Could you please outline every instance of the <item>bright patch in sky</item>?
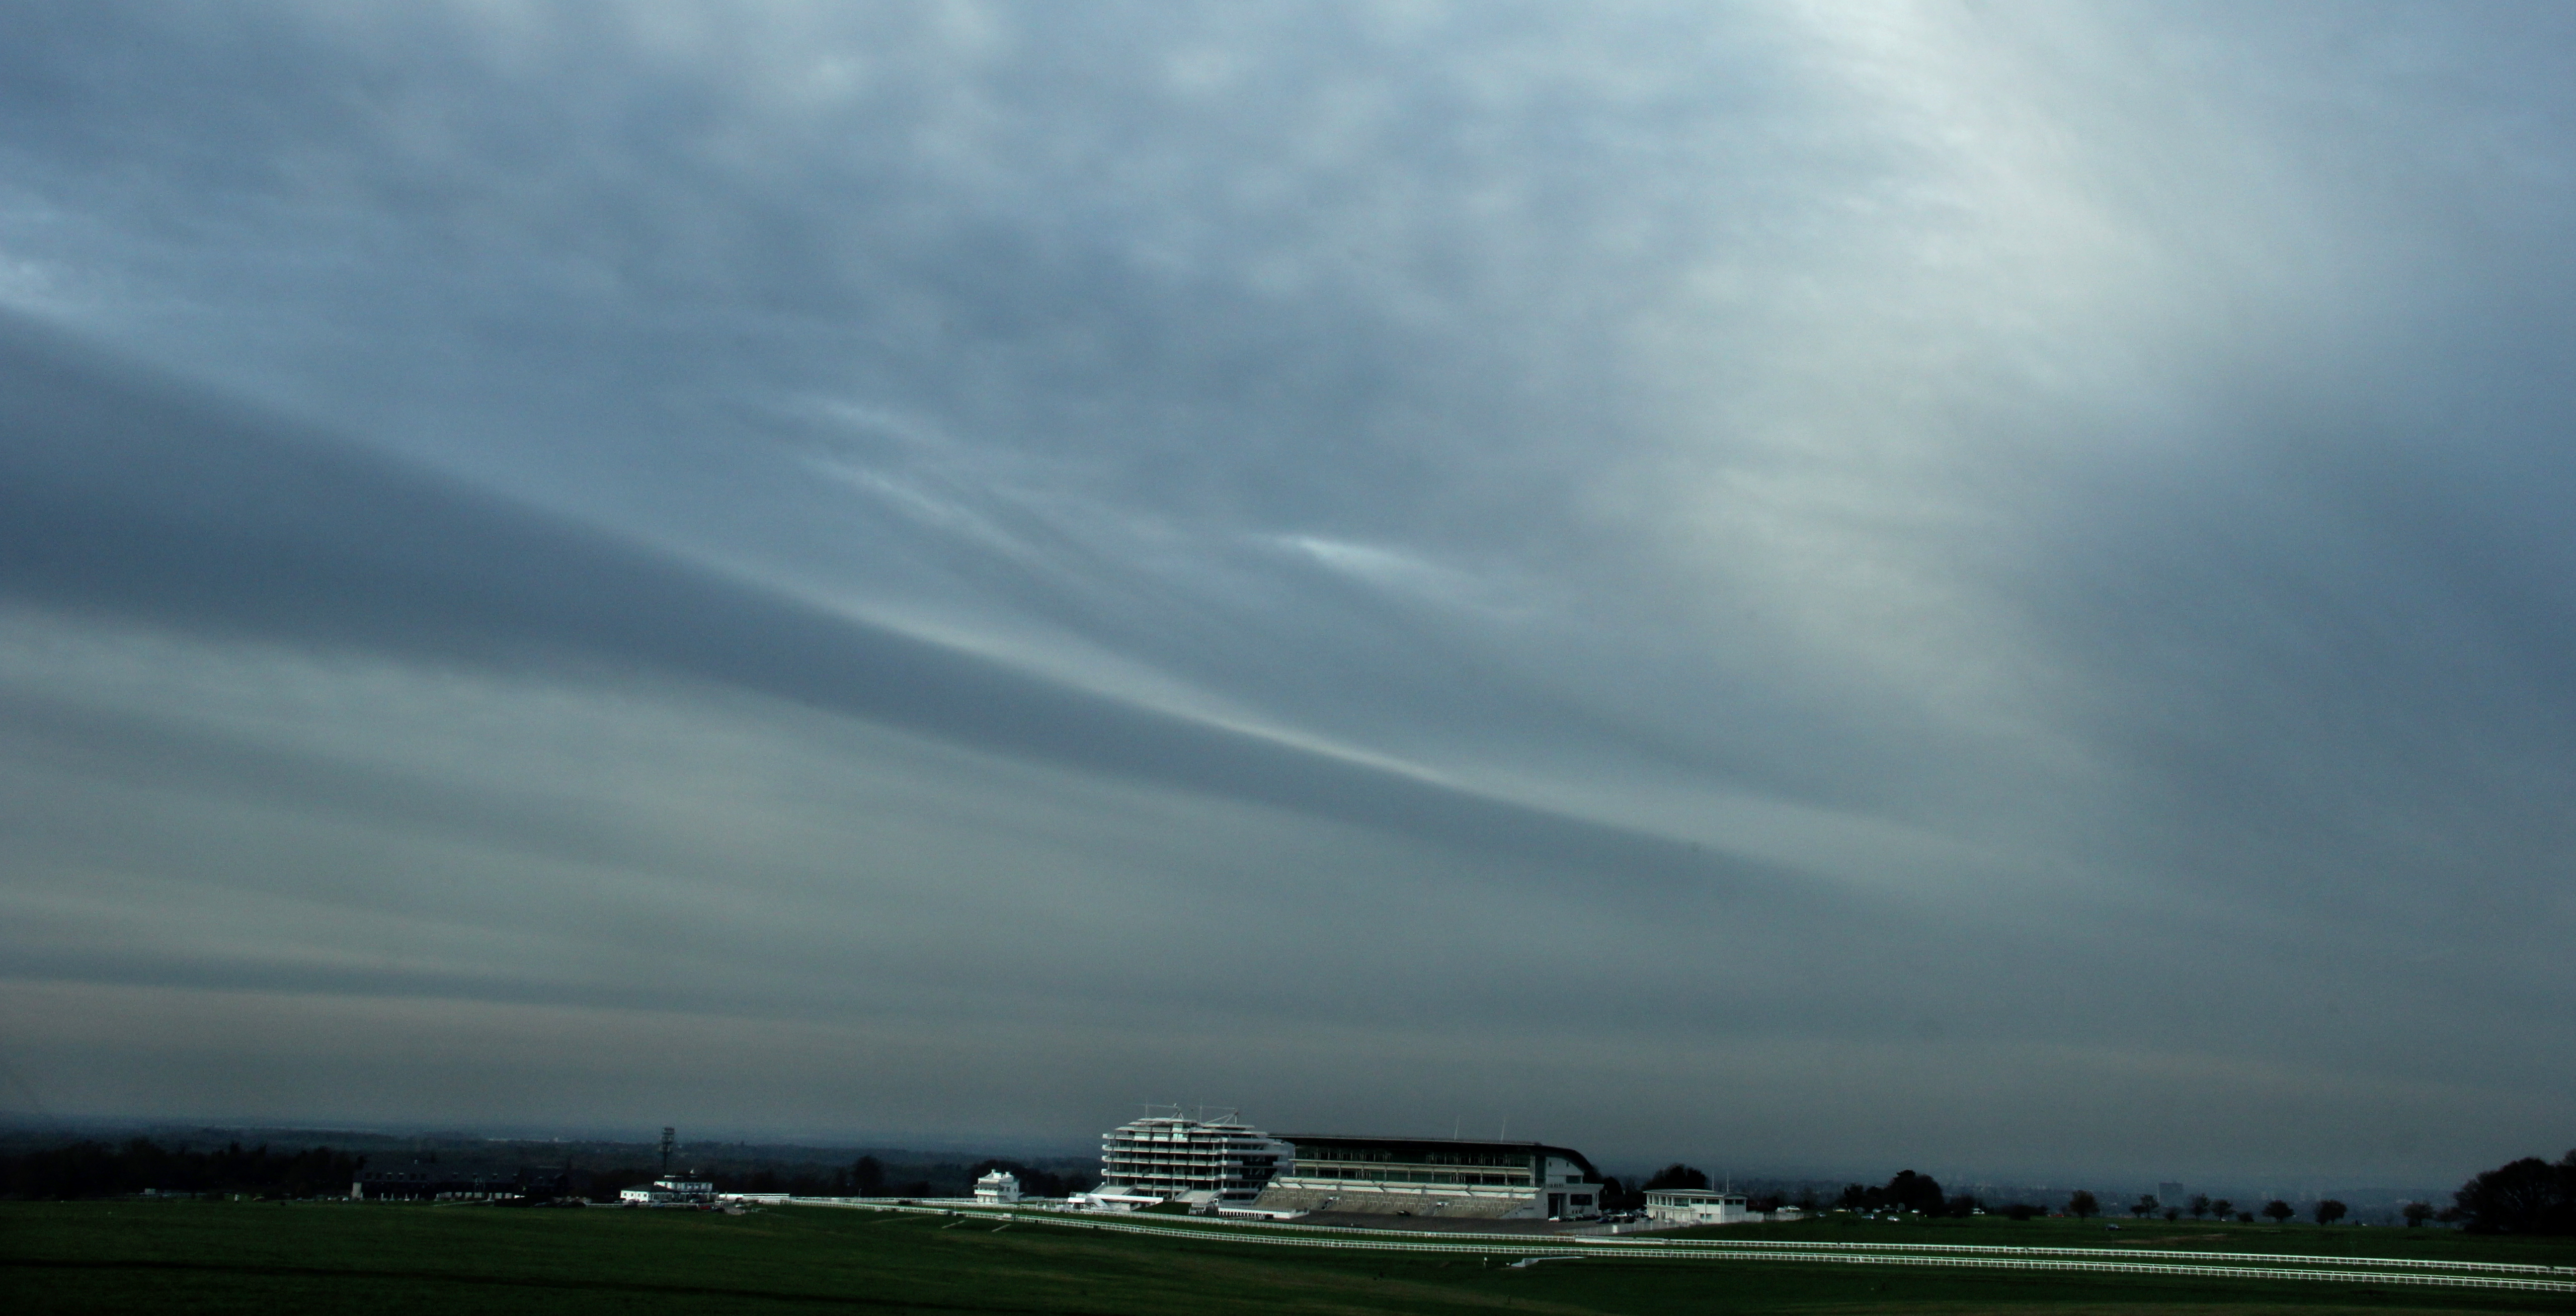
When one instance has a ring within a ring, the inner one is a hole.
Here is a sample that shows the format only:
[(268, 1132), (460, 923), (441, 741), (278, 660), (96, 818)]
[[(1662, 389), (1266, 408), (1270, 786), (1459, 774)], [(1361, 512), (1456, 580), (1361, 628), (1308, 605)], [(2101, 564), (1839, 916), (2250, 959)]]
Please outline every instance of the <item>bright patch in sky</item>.
[[(2576, 21), (2549, 7), (1819, 4), (1734, 12), (1695, 5), (648, 6), (82, 4), (0, 20), (0, 1060), (57, 1113), (658, 1127), (1076, 1145), (1148, 1100), (1228, 1103), (1259, 1123), (1402, 1134), (1500, 1122), (1627, 1163), (1683, 1158), (1748, 1173), (2274, 1175), (2431, 1184), (2567, 1142), (2576, 555), (2570, 552)], [(665, 1084), (678, 1053), (743, 1081)]]

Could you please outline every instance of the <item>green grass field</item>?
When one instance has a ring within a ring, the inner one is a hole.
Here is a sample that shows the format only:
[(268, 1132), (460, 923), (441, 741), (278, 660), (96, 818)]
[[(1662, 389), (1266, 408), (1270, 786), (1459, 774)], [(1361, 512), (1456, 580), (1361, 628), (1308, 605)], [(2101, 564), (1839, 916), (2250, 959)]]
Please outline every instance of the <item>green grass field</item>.
[(1922, 1219), (1899, 1224), (1862, 1220), (1849, 1215), (1829, 1214), (1797, 1224), (1715, 1227), (1677, 1231), (1675, 1237), (1751, 1237), (1835, 1241), (1955, 1243), (2026, 1246), (2106, 1248), (2152, 1252), (2180, 1249), (2335, 1256), (2361, 1256), (2559, 1266), (2576, 1265), (2576, 1240), (2479, 1236), (2441, 1228), (2419, 1228), (2212, 1223), (2046, 1218), (2015, 1222), (1997, 1217)]
[[(974, 1218), (786, 1207), (741, 1216), (673, 1211), (515, 1210), (470, 1205), (184, 1202), (0, 1203), (0, 1277), (10, 1313), (303, 1311), (592, 1313), (681, 1304), (694, 1313), (801, 1311), (1155, 1313), (1598, 1312), (2035, 1313), (2576, 1311), (2576, 1296), (2346, 1283), (1981, 1272), (1748, 1261), (1563, 1260), (1510, 1270), (1473, 1255), (1339, 1252), (1116, 1234)], [(2396, 1229), (2139, 1226), (2115, 1234), (2070, 1222), (1981, 1220), (1900, 1225), (1822, 1223), (1723, 1230), (1723, 1237), (2127, 1247), (2157, 1253), (2176, 1247), (2576, 1265), (2571, 1245)], [(1494, 1263), (1528, 1253), (1498, 1246)]]

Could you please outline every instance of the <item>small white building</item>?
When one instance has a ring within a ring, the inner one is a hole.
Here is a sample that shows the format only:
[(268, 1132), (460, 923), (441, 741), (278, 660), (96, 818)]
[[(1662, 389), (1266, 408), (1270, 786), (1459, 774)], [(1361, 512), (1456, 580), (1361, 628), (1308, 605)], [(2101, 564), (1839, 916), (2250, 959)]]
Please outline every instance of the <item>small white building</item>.
[(1699, 1189), (1653, 1189), (1646, 1193), (1645, 1213), (1649, 1219), (1661, 1223), (1681, 1225), (1729, 1224), (1762, 1221), (1770, 1218), (1764, 1213), (1751, 1210), (1744, 1195), (1726, 1191)]
[(1014, 1175), (995, 1169), (978, 1179), (974, 1186), (974, 1198), (978, 1204), (1003, 1205), (1019, 1202), (1022, 1195), (1020, 1183)]
[(712, 1206), (716, 1200), (713, 1182), (670, 1178), (657, 1179), (649, 1188), (629, 1188), (620, 1191), (621, 1206), (674, 1207)]

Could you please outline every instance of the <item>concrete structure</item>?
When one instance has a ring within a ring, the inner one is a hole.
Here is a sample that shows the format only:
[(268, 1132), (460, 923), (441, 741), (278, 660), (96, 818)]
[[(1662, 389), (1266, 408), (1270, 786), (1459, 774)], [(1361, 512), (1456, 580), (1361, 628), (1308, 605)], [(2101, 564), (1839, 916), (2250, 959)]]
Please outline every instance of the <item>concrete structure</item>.
[(1150, 1114), (1103, 1135), (1101, 1185), (1077, 1204), (1128, 1210), (1162, 1201), (1179, 1201), (1212, 1210), (1222, 1204), (1251, 1203), (1289, 1156), (1287, 1146), (1260, 1130), (1240, 1122), (1230, 1110), (1213, 1119), (1182, 1117), (1176, 1107), (1155, 1107), (1173, 1114)]
[(713, 1206), (717, 1200), (712, 1182), (666, 1177), (657, 1180), (648, 1188), (629, 1188), (620, 1191), (620, 1206), (667, 1207)]
[(1645, 1192), (1645, 1212), (1648, 1219), (1658, 1223), (1682, 1225), (1727, 1224), (1766, 1220), (1767, 1214), (1749, 1209), (1746, 1196), (1728, 1191), (1701, 1189), (1656, 1189)]
[(995, 1169), (976, 1181), (973, 1193), (976, 1203), (988, 1205), (1005, 1205), (1018, 1202), (1023, 1194), (1017, 1176)]
[(1491, 1219), (1590, 1219), (1601, 1214), (1602, 1177), (1582, 1153), (1542, 1143), (1327, 1135), (1284, 1135), (1293, 1148), (1293, 1160), (1251, 1204), (1256, 1212), (1281, 1215), (1317, 1211)]
[(553, 1198), (571, 1193), (569, 1172), (547, 1172), (524, 1167), (508, 1172), (425, 1169), (366, 1171), (354, 1179), (350, 1196), (355, 1200), (499, 1200), (524, 1197)]

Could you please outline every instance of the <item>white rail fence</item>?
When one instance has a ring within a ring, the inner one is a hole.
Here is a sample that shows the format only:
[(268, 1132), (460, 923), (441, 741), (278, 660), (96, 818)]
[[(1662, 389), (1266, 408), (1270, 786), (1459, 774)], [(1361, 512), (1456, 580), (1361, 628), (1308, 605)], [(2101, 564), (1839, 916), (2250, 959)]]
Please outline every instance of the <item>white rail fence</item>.
[[(1152, 1222), (1075, 1212), (983, 1210), (972, 1215), (999, 1221), (1248, 1245), (1494, 1256), (1693, 1261), (1771, 1261), (2157, 1275), (2219, 1280), (2279, 1279), (2576, 1293), (2576, 1268), (2394, 1258), (2322, 1257), (2265, 1253), (2176, 1252), (2166, 1261), (2112, 1249), (2028, 1247), (1998, 1245), (1810, 1242), (1701, 1239), (1571, 1239), (1540, 1236), (1353, 1229), (1254, 1223), (1219, 1225)], [(957, 1214), (959, 1206), (906, 1206), (835, 1199), (793, 1199), (800, 1204), (931, 1214)]]

